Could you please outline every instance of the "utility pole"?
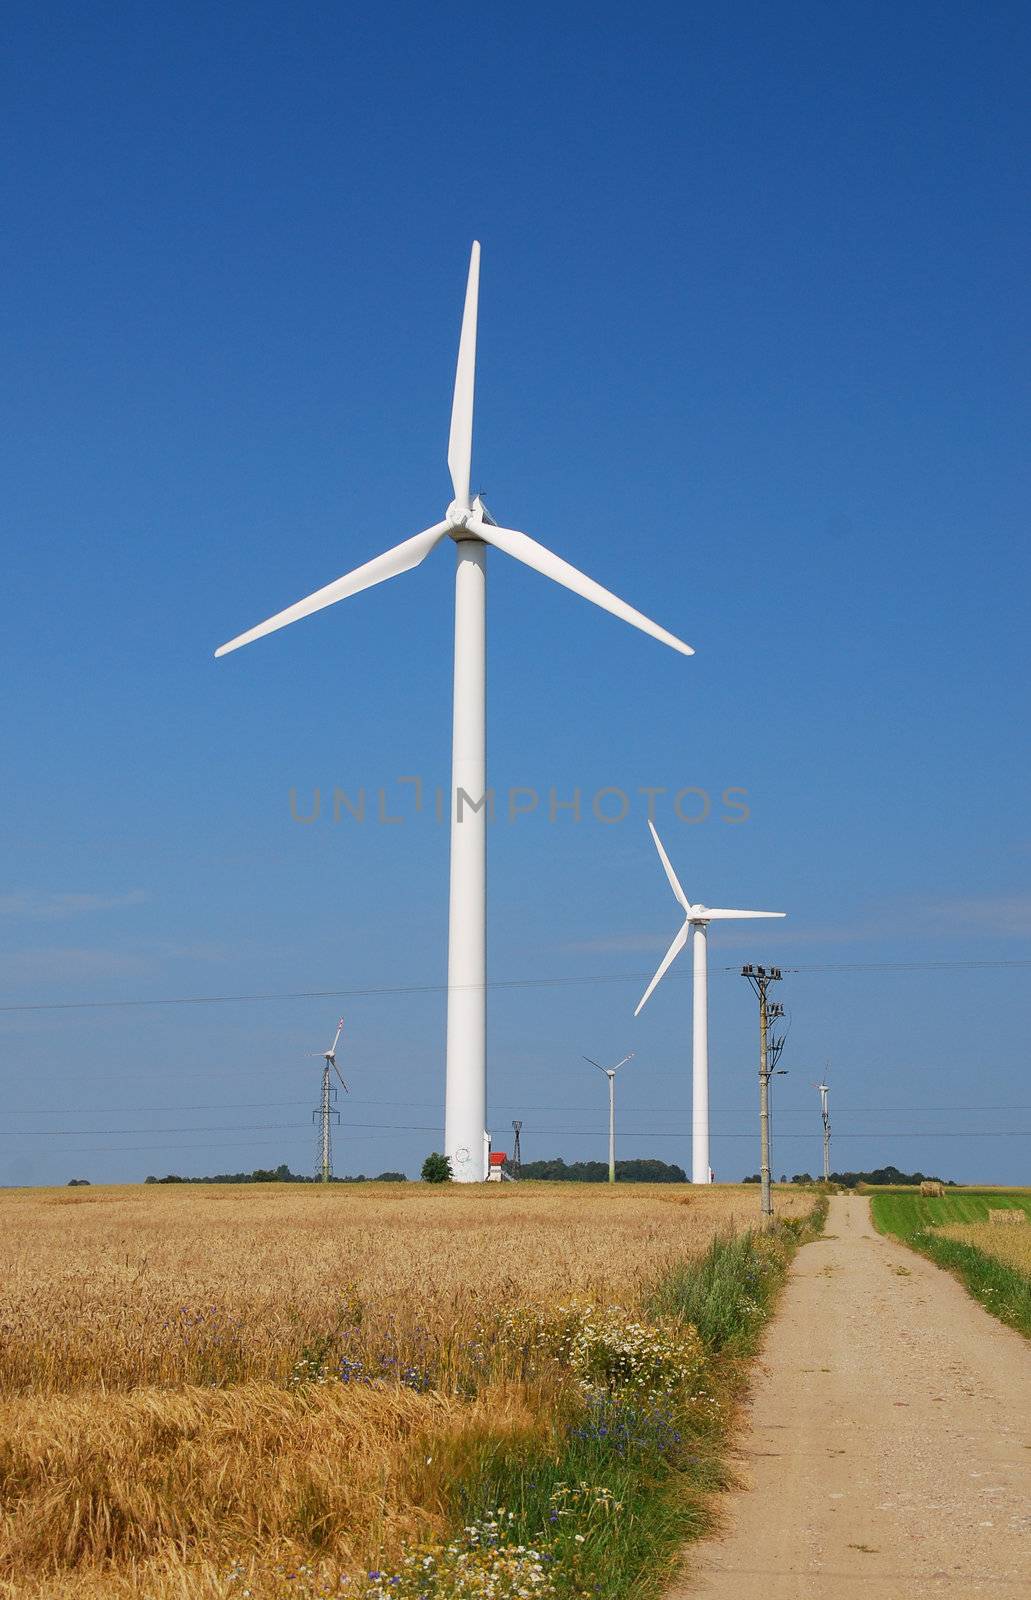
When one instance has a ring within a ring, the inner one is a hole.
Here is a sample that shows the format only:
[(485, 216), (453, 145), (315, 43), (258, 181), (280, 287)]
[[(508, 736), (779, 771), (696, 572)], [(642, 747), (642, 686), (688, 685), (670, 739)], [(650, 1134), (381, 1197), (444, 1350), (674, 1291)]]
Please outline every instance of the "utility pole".
[(774, 1041), (771, 1051), (769, 1036), (770, 1019), (783, 1015), (783, 1007), (769, 1002), (767, 998), (768, 984), (781, 980), (781, 969), (774, 967), (747, 965), (741, 968), (741, 975), (747, 979), (759, 999), (760, 1033), (760, 1054), (759, 1077), (760, 1084), (761, 1186), (761, 1226), (768, 1230), (773, 1224), (770, 1159), (769, 1083), (784, 1045), (783, 1037)]
[(317, 1168), (320, 1181), (326, 1185), (331, 1181), (332, 1173), (331, 1123), (335, 1119), (338, 1124), (340, 1119), (334, 1104), (337, 1090), (330, 1080), (330, 1059), (326, 1058), (323, 1072), (320, 1105), (313, 1113), (313, 1121), (318, 1120), (317, 1153)]
[[(787, 1075), (786, 1069), (781, 1069), (778, 1064), (786, 1042), (786, 1034), (776, 1034), (770, 1030), (767, 1042), (767, 1076), (769, 1080), (778, 1075)], [(768, 1024), (784, 1016), (784, 1009), (782, 1005), (771, 1002), (767, 1004), (767, 1020)], [(772, 1180), (772, 1082), (768, 1110), (768, 1118), (771, 1173)]]
[(830, 1183), (830, 1124), (828, 1099), (829, 1095), (829, 1087), (825, 1080), (817, 1086), (820, 1094), (821, 1104), (821, 1114), (823, 1126), (823, 1183)]
[(513, 1152), (511, 1164), (513, 1171), (512, 1176), (518, 1179), (521, 1174), (521, 1147), (520, 1138), (522, 1124), (521, 1120), (513, 1120), (512, 1125), (514, 1137), (513, 1146)]

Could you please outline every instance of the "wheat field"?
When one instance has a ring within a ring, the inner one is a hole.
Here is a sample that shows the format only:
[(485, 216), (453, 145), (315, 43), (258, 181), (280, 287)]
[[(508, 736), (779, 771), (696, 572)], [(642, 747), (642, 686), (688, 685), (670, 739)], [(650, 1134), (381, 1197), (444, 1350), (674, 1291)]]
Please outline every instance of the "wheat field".
[[(705, 1250), (715, 1235), (755, 1222), (756, 1189), (620, 1185), (443, 1186), (374, 1184), (321, 1187), (269, 1184), (0, 1192), (0, 1483), (0, 1592), (12, 1600), (208, 1600), (233, 1594), (285, 1595), (292, 1563), (353, 1573), (442, 1527), (448, 1471), (486, 1440), (531, 1433), (557, 1399), (562, 1379), (499, 1349), (491, 1333), (504, 1313), (579, 1296), (632, 1310), (666, 1269)], [(804, 1214), (807, 1196), (778, 1196), (781, 1216)]]
[(955, 1224), (938, 1229), (943, 1235), (958, 1242), (967, 1244), (1031, 1280), (1031, 1226), (1001, 1227), (982, 1222), (967, 1224)]

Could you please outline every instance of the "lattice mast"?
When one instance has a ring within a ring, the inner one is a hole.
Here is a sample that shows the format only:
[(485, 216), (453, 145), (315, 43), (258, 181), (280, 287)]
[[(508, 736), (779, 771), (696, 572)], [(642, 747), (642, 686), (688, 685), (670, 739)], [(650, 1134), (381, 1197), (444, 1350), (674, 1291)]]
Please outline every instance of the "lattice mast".
[(310, 1054), (321, 1057), (323, 1064), (320, 1104), (313, 1112), (313, 1120), (317, 1125), (316, 1150), (316, 1178), (327, 1185), (333, 1177), (332, 1150), (332, 1126), (334, 1121), (339, 1125), (340, 1117), (335, 1105), (337, 1090), (331, 1079), (331, 1073), (335, 1073), (346, 1093), (350, 1091), (337, 1066), (336, 1053), (343, 1026), (343, 1017), (338, 1022), (335, 1039), (329, 1050)]

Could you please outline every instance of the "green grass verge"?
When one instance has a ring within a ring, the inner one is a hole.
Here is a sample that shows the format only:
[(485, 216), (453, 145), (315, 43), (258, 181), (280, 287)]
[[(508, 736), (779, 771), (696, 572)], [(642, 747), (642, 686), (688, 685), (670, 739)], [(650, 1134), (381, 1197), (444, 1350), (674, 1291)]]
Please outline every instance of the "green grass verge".
[(724, 1454), (735, 1401), (745, 1383), (747, 1358), (756, 1348), (798, 1244), (823, 1230), (828, 1201), (820, 1194), (808, 1219), (777, 1224), (771, 1234), (748, 1233), (716, 1240), (702, 1260), (677, 1266), (654, 1286), (644, 1308), (650, 1318), (690, 1323), (698, 1330), (706, 1350), (706, 1400), (674, 1395), (655, 1401), (616, 1396), (589, 1399), (554, 1424), (549, 1438), (515, 1448), (485, 1444), (482, 1457), (459, 1485), (458, 1508), (465, 1524), (482, 1527), (503, 1508), (505, 1543), (543, 1552), (550, 1594), (606, 1600), (646, 1600), (664, 1590), (677, 1569), (684, 1544), (710, 1530), (712, 1492), (728, 1484)]
[(949, 1192), (942, 1198), (924, 1197), (915, 1192), (893, 1191), (871, 1195), (871, 1213), (875, 1226), (883, 1233), (891, 1234), (957, 1277), (987, 1311), (1025, 1336), (1031, 1338), (1031, 1278), (970, 1245), (942, 1236), (936, 1229), (943, 1225), (986, 1221), (990, 1207), (1023, 1209), (1031, 1217), (1031, 1193), (987, 1191)]
[(1031, 1192), (980, 1190), (947, 1191), (942, 1197), (924, 1197), (915, 1190), (892, 1189), (870, 1192), (877, 1225), (884, 1231), (896, 1233), (900, 1236), (931, 1226), (987, 1221), (989, 1209), (1023, 1209), (1031, 1219)]
[[(661, 1279), (646, 1302), (646, 1309), (652, 1317), (673, 1316), (696, 1327), (709, 1355), (749, 1355), (753, 1350), (784, 1272), (771, 1272), (759, 1249), (760, 1236), (750, 1232), (716, 1240), (701, 1260), (679, 1264)], [(773, 1236), (789, 1246), (797, 1241), (801, 1230), (790, 1222), (779, 1225)], [(824, 1199), (817, 1229), (821, 1229), (827, 1206)]]

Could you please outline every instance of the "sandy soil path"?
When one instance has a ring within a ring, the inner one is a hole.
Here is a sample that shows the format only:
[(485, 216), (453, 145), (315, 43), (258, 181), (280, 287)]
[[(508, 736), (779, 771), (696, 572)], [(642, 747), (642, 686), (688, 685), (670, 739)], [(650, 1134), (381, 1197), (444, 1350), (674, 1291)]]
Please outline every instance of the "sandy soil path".
[(924, 1596), (1031, 1595), (1031, 1345), (983, 1311), (952, 1278), (902, 1246), (875, 1234), (865, 1198), (832, 1198), (826, 1236), (800, 1250), (769, 1333), (735, 1453), (743, 1489), (725, 1498), (725, 1535), (694, 1547), (672, 1600), (912, 1600)]

